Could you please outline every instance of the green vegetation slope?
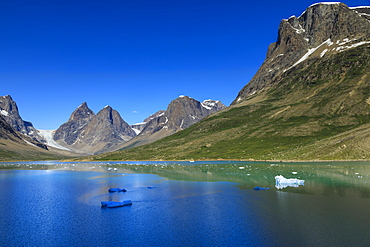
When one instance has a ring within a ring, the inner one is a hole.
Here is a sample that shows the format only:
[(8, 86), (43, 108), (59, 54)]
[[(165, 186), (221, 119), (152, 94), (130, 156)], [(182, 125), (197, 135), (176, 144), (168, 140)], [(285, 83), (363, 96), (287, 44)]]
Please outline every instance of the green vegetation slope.
[(286, 71), (280, 76), (272, 81), (269, 86), (257, 94), (252, 94), (242, 103), (234, 105), (222, 111), (212, 115), (192, 126), (182, 131), (151, 144), (128, 150), (114, 152), (86, 158), (94, 160), (152, 160), (215, 159), (304, 160), (370, 159), (370, 118), (369, 114), (370, 94), (370, 45), (366, 44), (338, 53), (328, 54), (323, 57), (309, 59)]

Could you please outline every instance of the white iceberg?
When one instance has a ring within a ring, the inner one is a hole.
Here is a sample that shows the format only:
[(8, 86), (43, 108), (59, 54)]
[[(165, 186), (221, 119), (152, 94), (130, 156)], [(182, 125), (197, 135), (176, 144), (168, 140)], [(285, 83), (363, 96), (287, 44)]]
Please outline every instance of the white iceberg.
[(275, 176), (275, 187), (278, 189), (282, 189), (288, 187), (288, 186), (293, 187), (299, 187), (299, 185), (304, 185), (304, 181), (306, 180), (302, 180), (294, 178), (288, 178), (290, 179), (285, 178), (281, 175), (277, 176)]

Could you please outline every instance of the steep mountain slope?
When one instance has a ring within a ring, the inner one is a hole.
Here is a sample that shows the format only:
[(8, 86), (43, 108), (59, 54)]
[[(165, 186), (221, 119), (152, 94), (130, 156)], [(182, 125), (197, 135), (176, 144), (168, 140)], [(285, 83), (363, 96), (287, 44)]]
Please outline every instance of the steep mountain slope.
[(366, 12), (368, 8), (350, 8), (342, 3), (320, 3), (311, 6), (298, 17), (293, 16), (287, 19), (281, 21), (279, 29), (277, 42), (273, 43), (269, 46), (265, 61), (256, 74), (252, 79), (239, 93), (233, 104), (241, 103), (249, 97), (263, 90), (267, 90), (275, 81), (279, 81), (281, 76), (286, 72), (307, 59), (315, 58), (339, 52), (370, 42), (370, 23), (367, 18)]
[(277, 43), (270, 45), (265, 62), (250, 83), (243, 88), (231, 106), (206, 118), (184, 130), (151, 144), (128, 150), (101, 155), (91, 159), (113, 160), (152, 159), (240, 159), (296, 160), (330, 159), (370, 159), (370, 38), (369, 34), (370, 23), (365, 12), (370, 8), (349, 8), (341, 3), (322, 3), (310, 6), (300, 17), (292, 17), (281, 22)]
[(45, 149), (47, 148), (42, 137), (41, 137), (33, 126), (31, 122), (24, 121), (20, 116), (17, 105), (10, 95), (0, 96), (0, 114), (3, 118), (11, 127), (15, 131), (25, 139), (33, 145), (35, 145)]
[(166, 111), (160, 111), (147, 118), (141, 126), (142, 129), (138, 135), (138, 136), (121, 146), (121, 149), (125, 149), (134, 147), (153, 142), (167, 136), (187, 128), (205, 117), (226, 107), (220, 101), (208, 100), (201, 102), (187, 96), (180, 96), (180, 97), (172, 101), (168, 106)]
[(130, 126), (132, 127), (132, 128), (136, 133), (138, 135), (152, 119), (159, 117), (163, 115), (165, 111), (164, 110), (160, 110), (146, 118), (142, 123), (138, 123)]
[(121, 117), (118, 112), (114, 110), (109, 106), (107, 106), (95, 115), (88, 107), (86, 103), (83, 103), (72, 113), (70, 119), (56, 130), (54, 135), (54, 139), (59, 144), (75, 152), (89, 154), (99, 153), (111, 150), (134, 137), (137, 134), (132, 129)]
[(86, 126), (89, 122), (95, 115), (93, 111), (89, 109), (86, 102), (85, 102), (79, 106), (71, 115), (68, 121), (60, 126), (55, 132), (54, 136), (53, 136), (55, 141), (62, 141), (67, 145), (73, 145), (84, 130)]
[(48, 150), (41, 146), (40, 148), (40, 143), (34, 140), (30, 137), (14, 130), (12, 126), (0, 115), (0, 161), (19, 160), (32, 160), (59, 159), (71, 157), (71, 154), (67, 152), (62, 153), (62, 152), (59, 153), (53, 150)]

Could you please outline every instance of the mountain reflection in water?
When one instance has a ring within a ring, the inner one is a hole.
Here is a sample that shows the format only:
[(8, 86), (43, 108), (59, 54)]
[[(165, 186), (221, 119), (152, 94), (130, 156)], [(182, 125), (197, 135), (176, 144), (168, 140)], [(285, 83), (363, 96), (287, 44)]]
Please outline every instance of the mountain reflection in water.
[[(0, 244), (5, 246), (68, 246), (72, 245), (107, 246), (117, 245), (212, 246), (284, 246), (288, 245), (313, 246), (363, 246), (367, 243), (370, 201), (370, 164), (365, 162), (285, 163), (220, 161), (214, 162), (185, 162), (8, 162), (0, 163), (0, 200), (7, 203), (1, 203), (0, 217), (3, 222)], [(304, 180), (304, 185), (275, 188), (275, 179), (277, 175)], [(116, 209), (100, 209), (100, 201), (114, 201), (131, 200), (134, 205)], [(128, 192), (120, 193), (108, 193), (107, 189), (116, 187), (125, 188)], [(271, 188), (265, 191), (252, 190), (257, 186)]]

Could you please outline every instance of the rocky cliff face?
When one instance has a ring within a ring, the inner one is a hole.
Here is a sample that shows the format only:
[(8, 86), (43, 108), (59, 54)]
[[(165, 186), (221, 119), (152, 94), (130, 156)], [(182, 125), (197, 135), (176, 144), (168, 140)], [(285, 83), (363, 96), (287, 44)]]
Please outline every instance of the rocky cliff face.
[(370, 8), (365, 7), (357, 8), (350, 8), (342, 3), (321, 3), (312, 5), (298, 17), (293, 16), (280, 22), (277, 41), (269, 46), (265, 61), (256, 74), (252, 79), (239, 93), (233, 104), (237, 104), (242, 102), (254, 95), (266, 90), (283, 76), (290, 70), (298, 65), (310, 65), (309, 61), (314, 58), (320, 58), (324, 56), (341, 52), (370, 42), (370, 30), (369, 13)]
[(164, 109), (159, 111), (151, 115), (145, 119), (142, 123), (138, 123), (130, 126), (135, 131), (137, 135), (144, 129), (148, 122), (149, 122), (153, 119), (159, 117), (165, 113)]
[(96, 115), (88, 108), (86, 103), (83, 103), (72, 113), (70, 119), (57, 130), (54, 135), (54, 140), (65, 147), (78, 152), (94, 154), (112, 150), (116, 146), (128, 141), (136, 135), (135, 131), (123, 120), (117, 111), (108, 106), (101, 110)]
[(11, 140), (21, 140), (21, 138), (20, 137), (7, 121), (0, 115), (0, 139)]
[(54, 135), (54, 140), (59, 141), (64, 141), (66, 145), (72, 145), (76, 142), (78, 138), (84, 131), (86, 126), (89, 122), (95, 116), (94, 112), (90, 109), (88, 107), (86, 102), (85, 102), (79, 106), (71, 115), (68, 121), (60, 126), (56, 131)]
[[(33, 126), (31, 122), (24, 121), (20, 116), (17, 105), (10, 95), (0, 96), (0, 114), (3, 120), (5, 120), (17, 135), (11, 134), (13, 137), (17, 136), (28, 144), (36, 146), (44, 149), (48, 149), (44, 142), (43, 138), (39, 135), (37, 131)], [(3, 128), (7, 129), (7, 132), (10, 133), (9, 128), (2, 124)]]

